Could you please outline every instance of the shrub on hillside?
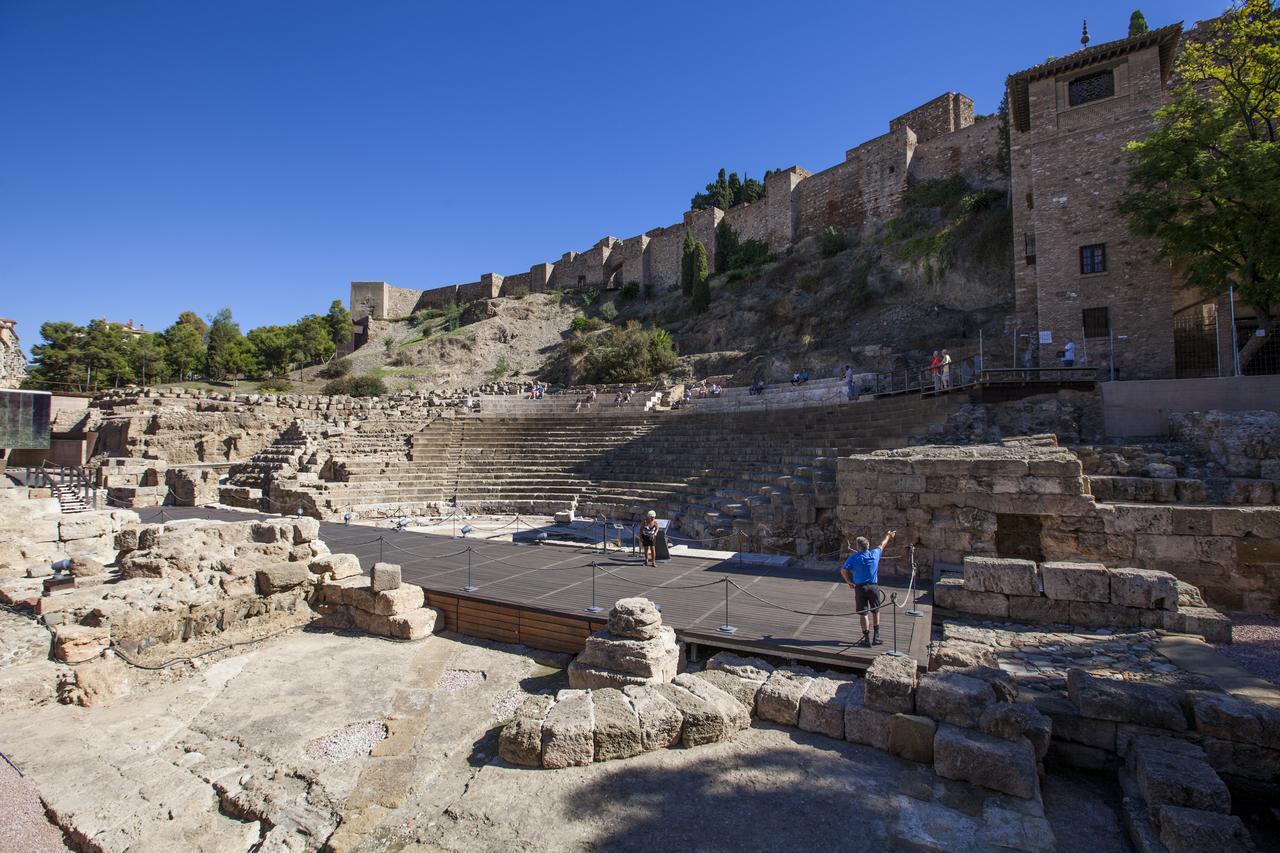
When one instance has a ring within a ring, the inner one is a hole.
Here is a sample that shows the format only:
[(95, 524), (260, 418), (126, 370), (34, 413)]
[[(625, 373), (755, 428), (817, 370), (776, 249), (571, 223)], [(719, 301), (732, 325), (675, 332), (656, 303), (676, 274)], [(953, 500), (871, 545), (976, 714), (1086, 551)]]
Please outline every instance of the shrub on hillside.
[(629, 301), (635, 299), (641, 293), (641, 286), (639, 282), (633, 281), (629, 281), (620, 288), (618, 296), (619, 301)]
[(676, 364), (676, 352), (674, 342), (669, 333), (662, 329), (647, 331), (633, 323), (624, 328), (613, 328), (592, 337), (580, 339), (584, 345), (580, 381), (591, 383), (620, 383), (646, 381), (674, 368)]
[(602, 317), (607, 321), (611, 322), (617, 318), (618, 314), (618, 309), (615, 303), (611, 301), (601, 304), (599, 311)]
[(828, 227), (818, 235), (818, 243), (821, 255), (825, 259), (831, 258), (847, 249), (849, 244), (848, 237), (844, 231), (833, 226)]
[(585, 316), (579, 315), (574, 317), (571, 323), (571, 327), (575, 332), (586, 333), (597, 331), (603, 328), (605, 324), (599, 318), (589, 318)]
[(411, 316), (411, 322), (416, 326), (420, 327), (440, 318), (444, 316), (444, 312), (439, 309), (433, 308), (425, 308), (414, 312)]
[(336, 359), (322, 367), (318, 374), (321, 378), (328, 379), (334, 379), (342, 377), (348, 374), (351, 369), (351, 364), (349, 360), (345, 359)]
[(259, 383), (259, 390), (264, 392), (275, 393), (288, 393), (292, 388), (292, 383), (286, 377), (272, 377)]
[(385, 395), (387, 391), (385, 384), (380, 377), (369, 375), (336, 379), (324, 384), (321, 393), (328, 396), (345, 395), (355, 397), (368, 397)]
[(410, 366), (414, 364), (413, 357), (408, 351), (402, 349), (395, 352), (390, 361), (391, 366)]

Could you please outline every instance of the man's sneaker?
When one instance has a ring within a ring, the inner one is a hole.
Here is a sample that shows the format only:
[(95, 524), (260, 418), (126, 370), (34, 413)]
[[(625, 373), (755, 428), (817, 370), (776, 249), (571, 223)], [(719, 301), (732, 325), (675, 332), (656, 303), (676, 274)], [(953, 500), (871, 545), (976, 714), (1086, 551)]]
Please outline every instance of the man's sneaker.
[(870, 637), (868, 633), (864, 633), (861, 639), (855, 645), (862, 647), (870, 647), (872, 643)]
[(883, 642), (878, 631), (874, 633), (874, 637), (872, 641), (872, 645), (883, 645)]

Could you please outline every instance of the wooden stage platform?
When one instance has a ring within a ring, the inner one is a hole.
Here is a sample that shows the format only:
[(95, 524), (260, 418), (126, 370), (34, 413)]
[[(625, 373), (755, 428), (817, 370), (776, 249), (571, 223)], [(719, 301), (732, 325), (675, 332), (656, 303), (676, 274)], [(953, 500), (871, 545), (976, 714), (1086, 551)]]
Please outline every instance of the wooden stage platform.
[[(897, 608), (896, 618), (887, 600), (891, 592), (906, 600), (906, 580), (881, 583), (886, 599), (881, 615), (883, 646), (867, 649), (852, 645), (860, 636), (853, 592), (839, 580), (832, 562), (821, 567), (753, 565), (739, 560), (675, 556), (667, 563), (645, 568), (637, 556), (622, 552), (561, 545), (525, 545), (322, 522), (321, 536), (332, 551), (357, 554), (366, 570), (380, 559), (401, 565), (403, 580), (424, 587), (429, 603), (446, 613), (446, 628), (458, 633), (555, 651), (580, 652), (585, 637), (602, 626), (615, 599), (640, 595), (654, 601), (682, 640), (704, 646), (792, 659), (812, 665), (862, 669), (876, 656), (896, 648), (925, 666), (932, 619), (929, 592), (912, 594), (919, 616), (906, 615), (911, 605)], [(235, 520), (253, 515), (201, 508), (166, 507), (166, 518), (202, 517)], [(158, 510), (141, 510), (144, 521), (157, 520)], [(731, 634), (717, 629), (726, 623), (726, 591)], [(602, 610), (593, 614), (585, 609), (594, 604)]]

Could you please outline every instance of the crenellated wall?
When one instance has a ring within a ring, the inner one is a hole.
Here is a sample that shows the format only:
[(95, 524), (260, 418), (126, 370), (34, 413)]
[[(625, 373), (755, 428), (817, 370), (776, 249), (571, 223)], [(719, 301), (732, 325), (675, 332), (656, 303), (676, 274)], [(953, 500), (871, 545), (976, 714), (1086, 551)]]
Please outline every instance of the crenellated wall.
[(972, 100), (958, 93), (946, 93), (890, 121), (889, 132), (847, 151), (844, 161), (815, 174), (796, 166), (767, 176), (765, 198), (724, 211), (717, 208), (685, 212), (683, 221), (622, 240), (608, 235), (584, 252), (566, 251), (557, 262), (534, 265), (529, 272), (506, 277), (490, 272), (478, 282), (419, 291), (396, 288), (382, 282), (352, 282), (351, 306), (353, 318), (389, 319), (407, 316), (417, 309), (490, 298), (515, 292), (617, 287), (632, 281), (664, 289), (678, 283), (684, 235), (690, 231), (707, 248), (709, 264), (715, 268), (715, 227), (724, 218), (743, 240), (761, 240), (777, 253), (832, 226), (861, 233), (882, 225), (900, 213), (908, 182), (961, 175), (979, 186), (1000, 187), (1007, 185), (1007, 176), (1002, 172), (998, 126), (992, 119), (975, 122)]

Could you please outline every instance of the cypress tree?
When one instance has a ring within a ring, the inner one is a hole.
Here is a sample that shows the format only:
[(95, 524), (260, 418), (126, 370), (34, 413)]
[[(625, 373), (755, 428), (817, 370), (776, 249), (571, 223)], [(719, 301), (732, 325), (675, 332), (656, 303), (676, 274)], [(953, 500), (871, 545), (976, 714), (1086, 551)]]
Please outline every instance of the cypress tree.
[(691, 232), (687, 231), (682, 249), (680, 283), (682, 294), (687, 298), (691, 298), (693, 294), (694, 281), (693, 266), (693, 260), (695, 241)]
[(695, 241), (692, 255), (691, 266), (693, 276), (692, 289), (692, 300), (694, 309), (699, 313), (705, 312), (709, 308), (710, 298), (708, 267), (708, 258), (705, 246), (699, 241)]
[(1128, 36), (1132, 37), (1149, 32), (1149, 28), (1144, 15), (1141, 10), (1136, 10), (1132, 12), (1129, 23)]

